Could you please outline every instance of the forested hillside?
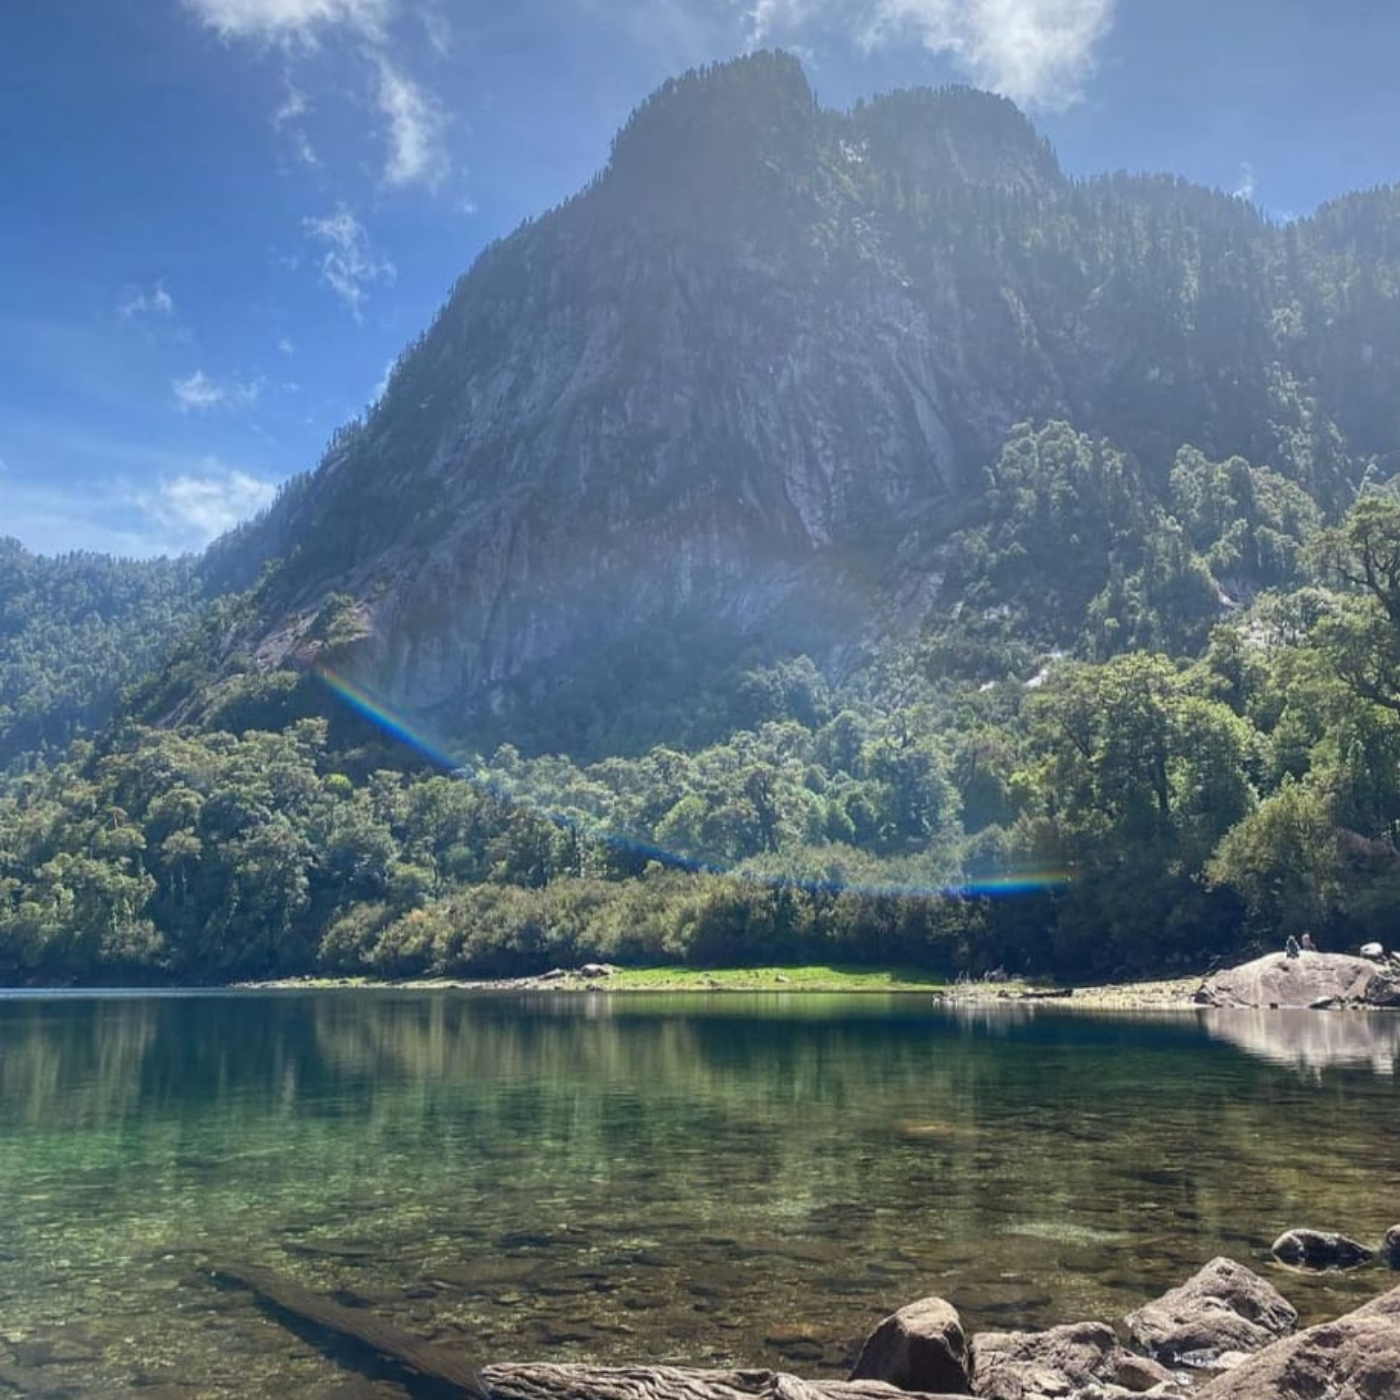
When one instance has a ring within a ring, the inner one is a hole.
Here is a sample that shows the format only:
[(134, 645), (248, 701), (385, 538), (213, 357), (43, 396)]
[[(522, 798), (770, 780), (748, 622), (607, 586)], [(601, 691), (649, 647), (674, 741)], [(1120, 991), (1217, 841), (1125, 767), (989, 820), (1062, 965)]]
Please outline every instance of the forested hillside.
[[(191, 567), (3, 556), (5, 742), (29, 754), (0, 794), (0, 975), (10, 979), (220, 979), (306, 972), (495, 975), (590, 959), (708, 963), (816, 959), (918, 963), (949, 975), (1003, 968), (1075, 977), (1193, 966), (1309, 929), (1324, 948), (1386, 937), (1400, 874), (1400, 193), (1355, 194), (1280, 228), (1242, 201), (1162, 177), (1072, 181), (1013, 106), (971, 91), (893, 94), (843, 114), (821, 111), (792, 59), (763, 55), (671, 83), (637, 113), (589, 190), (485, 253), (423, 337), (405, 352), (378, 407), (337, 434), (317, 471), (291, 481), (269, 513), (216, 544), (198, 568), (228, 593), (195, 609)], [(95, 720), (120, 684), (118, 717), (57, 757), (53, 747)]]
[(87, 553), (45, 558), (28, 553), (16, 540), (0, 538), (0, 771), (22, 759), (60, 751), (71, 739), (104, 723), (121, 688), (160, 663), (167, 645), (190, 625), (197, 613), (199, 594), (195, 560), (131, 561)]

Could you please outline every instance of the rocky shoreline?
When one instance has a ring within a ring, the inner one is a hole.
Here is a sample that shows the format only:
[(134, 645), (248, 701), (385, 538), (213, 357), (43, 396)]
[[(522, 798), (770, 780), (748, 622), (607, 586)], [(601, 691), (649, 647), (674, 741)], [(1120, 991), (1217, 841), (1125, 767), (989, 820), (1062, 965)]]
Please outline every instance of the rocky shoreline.
[[(1115, 1325), (1095, 1320), (1072, 1322), (1043, 1330), (967, 1333), (954, 1304), (938, 1295), (921, 1298), (882, 1320), (865, 1340), (847, 1380), (810, 1380), (766, 1369), (720, 1371), (668, 1366), (597, 1366), (584, 1363), (514, 1362), (488, 1364), (401, 1328), (367, 1311), (306, 1290), (280, 1273), (257, 1265), (220, 1262), (205, 1266), (212, 1280), (245, 1289), (274, 1317), (301, 1333), (352, 1342), (400, 1370), (477, 1400), (854, 1400), (948, 1400), (955, 1395), (990, 1400), (1257, 1400), (1387, 1400), (1400, 1396), (1400, 1286), (1333, 1320), (1299, 1330), (1299, 1312), (1270, 1282), (1230, 1258), (1216, 1257), (1184, 1283), (1129, 1313)], [(1400, 1225), (1373, 1251), (1329, 1232), (1290, 1230), (1275, 1243), (1275, 1255), (1335, 1267), (1360, 1267), (1382, 1256), (1392, 1269), (1400, 1268)]]

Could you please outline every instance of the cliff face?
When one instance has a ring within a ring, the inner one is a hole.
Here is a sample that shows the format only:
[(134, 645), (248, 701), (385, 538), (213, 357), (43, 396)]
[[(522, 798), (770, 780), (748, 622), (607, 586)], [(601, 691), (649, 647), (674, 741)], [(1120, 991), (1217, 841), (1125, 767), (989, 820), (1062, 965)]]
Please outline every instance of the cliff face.
[(337, 664), (445, 732), (469, 733), (476, 716), (565, 691), (580, 668), (614, 652), (647, 666), (638, 638), (664, 632), (695, 665), (753, 648), (835, 654), (936, 578), (935, 543), (981, 489), (983, 469), (1012, 423), (1060, 416), (1119, 439), (1159, 473), (1180, 442), (1248, 454), (1328, 489), (1342, 480), (1344, 454), (1312, 450), (1318, 427), (1288, 422), (1307, 307), (1291, 323), (1278, 317), (1281, 238), (1243, 203), (1167, 180), (1067, 181), (1048, 148), (1009, 102), (965, 90), (895, 94), (842, 115), (819, 110), (795, 60), (762, 54), (667, 84), (618, 135), (608, 166), (587, 191), (484, 253), (422, 339), (405, 353), (382, 400), (239, 546), (253, 555), (290, 554), (267, 602), (261, 657), (309, 656), (302, 635), (328, 592), (347, 592), (359, 602), (368, 632)]

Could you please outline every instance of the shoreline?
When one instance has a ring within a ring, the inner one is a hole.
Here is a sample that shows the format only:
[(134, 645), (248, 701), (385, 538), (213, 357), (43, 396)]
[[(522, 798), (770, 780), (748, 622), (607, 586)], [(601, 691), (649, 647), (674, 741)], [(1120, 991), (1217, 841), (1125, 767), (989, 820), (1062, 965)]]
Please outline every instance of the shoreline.
[(1077, 987), (1016, 981), (953, 984), (877, 969), (844, 970), (806, 967), (745, 969), (607, 969), (594, 965), (579, 969), (557, 969), (535, 976), (495, 979), (439, 978), (380, 979), (353, 977), (304, 977), (248, 981), (229, 984), (235, 990), (274, 991), (360, 990), (375, 991), (583, 994), (636, 995), (868, 995), (881, 994), (924, 995), (946, 1005), (1002, 1005), (1030, 1003), (1100, 1010), (1197, 1010), (1194, 995), (1204, 979), (1199, 975)]

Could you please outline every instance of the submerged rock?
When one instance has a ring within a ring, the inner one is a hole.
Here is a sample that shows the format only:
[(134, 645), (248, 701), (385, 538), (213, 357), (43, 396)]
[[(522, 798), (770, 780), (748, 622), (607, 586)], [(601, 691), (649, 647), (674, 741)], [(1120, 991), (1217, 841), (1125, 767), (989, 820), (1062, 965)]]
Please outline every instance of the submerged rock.
[(1368, 1007), (1400, 1007), (1400, 976), (1366, 959), (1340, 954), (1306, 952), (1296, 957), (1275, 953), (1222, 972), (1204, 982), (1194, 996), (1198, 1004), (1219, 1007), (1288, 1007), (1293, 1008)]
[(1158, 1358), (1172, 1363), (1192, 1353), (1207, 1361), (1228, 1351), (1253, 1352), (1294, 1331), (1298, 1313), (1272, 1285), (1239, 1263), (1218, 1256), (1184, 1284), (1128, 1315), (1126, 1322), (1133, 1341)]
[(1271, 1344), (1225, 1375), (1211, 1381), (1197, 1393), (1198, 1400), (1319, 1400), (1319, 1396), (1340, 1400), (1389, 1400), (1400, 1395), (1400, 1287), (1335, 1321), (1315, 1326)]
[(1375, 1258), (1375, 1251), (1340, 1233), (1300, 1228), (1287, 1231), (1274, 1242), (1271, 1248), (1273, 1255), (1283, 1263), (1318, 1270), (1355, 1268), (1370, 1262)]
[(971, 1393), (966, 1335), (956, 1309), (942, 1298), (932, 1296), (908, 1305), (882, 1321), (865, 1342), (849, 1379), (887, 1381), (901, 1389), (962, 1394)]
[(1143, 1393), (1173, 1382), (1171, 1373), (1156, 1363), (1123, 1350), (1112, 1328), (1096, 1321), (1057, 1326), (1042, 1332), (978, 1333), (972, 1343), (974, 1394), (987, 1400), (1036, 1400), (1040, 1397), (1068, 1397)]

